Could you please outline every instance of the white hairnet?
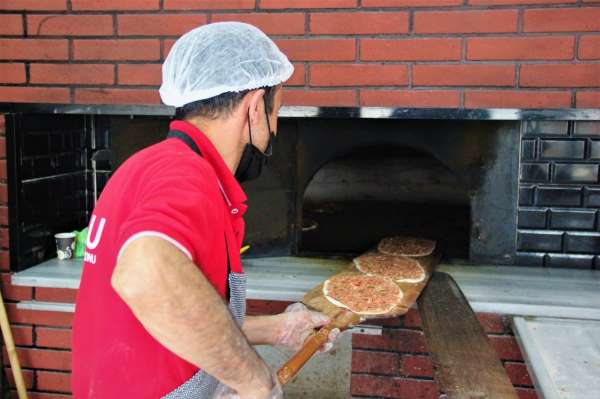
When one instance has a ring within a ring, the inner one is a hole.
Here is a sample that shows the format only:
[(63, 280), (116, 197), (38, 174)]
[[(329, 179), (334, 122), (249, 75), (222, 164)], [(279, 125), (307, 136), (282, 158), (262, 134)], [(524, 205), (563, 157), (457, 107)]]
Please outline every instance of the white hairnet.
[(192, 102), (213, 97), (226, 92), (236, 92), (274, 86), (285, 81), (292, 75), (294, 68), (287, 58), (278, 48), (273, 41), (257, 28), (248, 24), (236, 22), (222, 22), (205, 25), (187, 32), (176, 41), (162, 67), (162, 84), (159, 91), (162, 101), (167, 105), (179, 107)]

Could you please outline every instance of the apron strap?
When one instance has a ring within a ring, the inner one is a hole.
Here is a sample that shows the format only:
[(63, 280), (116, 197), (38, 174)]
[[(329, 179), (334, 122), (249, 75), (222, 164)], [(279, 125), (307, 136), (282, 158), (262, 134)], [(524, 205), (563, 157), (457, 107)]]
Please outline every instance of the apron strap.
[(199, 148), (192, 138), (190, 136), (183, 132), (176, 130), (170, 130), (167, 135), (167, 138), (176, 138), (182, 141), (193, 151), (197, 154), (201, 156), (202, 156), (202, 154)]
[[(199, 148), (192, 138), (187, 134), (181, 131), (175, 130), (170, 130), (167, 135), (167, 138), (176, 138), (182, 141), (193, 151), (197, 154), (202, 157), (202, 154)], [(225, 240), (227, 260), (227, 276), (231, 273), (229, 250), (228, 241), (225, 233)], [(229, 300), (230, 295), (229, 278), (227, 278), (226, 287), (226, 292)]]

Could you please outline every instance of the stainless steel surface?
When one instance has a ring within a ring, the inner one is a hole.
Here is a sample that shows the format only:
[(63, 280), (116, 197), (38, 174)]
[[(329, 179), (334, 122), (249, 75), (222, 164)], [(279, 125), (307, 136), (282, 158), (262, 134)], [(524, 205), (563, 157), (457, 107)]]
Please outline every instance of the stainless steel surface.
[[(437, 269), (448, 273), (454, 278), (475, 311), (523, 316), (565, 317), (600, 320), (600, 271), (497, 266), (474, 266), (442, 264)], [(244, 261), (245, 270), (248, 275), (248, 299), (294, 301), (300, 300), (304, 293), (333, 274), (346, 267), (348, 261), (293, 257), (266, 258), (248, 259)], [(59, 261), (54, 259), (12, 275), (12, 283), (16, 285), (42, 287), (67, 288), (78, 288), (81, 271), (80, 260)]]
[[(283, 106), (280, 112), (280, 117), (291, 118), (352, 118), (375, 119), (443, 119), (466, 120), (600, 120), (600, 109), (504, 109), (419, 108), (371, 107), (325, 107), (303, 106)], [(174, 108), (161, 105), (116, 105), (112, 104), (100, 105), (25, 103), (0, 103), (0, 113), (15, 113), (19, 112), (30, 113), (79, 114), (117, 115), (134, 115), (161, 116), (170, 117), (174, 115)]]
[(586, 320), (543, 318), (531, 318), (515, 317), (513, 321), (513, 327), (524, 355), (530, 373), (540, 397), (546, 399), (588, 399), (600, 397), (600, 380), (598, 373), (600, 366), (600, 320)]

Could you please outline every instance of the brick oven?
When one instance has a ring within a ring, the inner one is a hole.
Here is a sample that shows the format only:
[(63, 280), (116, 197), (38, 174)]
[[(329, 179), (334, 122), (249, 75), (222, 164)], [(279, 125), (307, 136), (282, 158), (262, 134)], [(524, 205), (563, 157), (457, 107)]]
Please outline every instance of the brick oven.
[[(50, 399), (70, 397), (70, 328), (78, 278), (76, 269), (63, 269), (55, 276), (30, 274), (34, 267), (53, 257), (51, 232), (85, 226), (97, 194), (112, 172), (131, 152), (163, 138), (173, 110), (159, 104), (160, 66), (178, 35), (207, 22), (237, 20), (253, 23), (271, 35), (297, 68), (286, 89), (274, 159), (264, 177), (246, 186), (250, 199), (247, 241), (253, 244), (248, 267), (265, 268), (274, 261), (300, 278), (291, 282), (259, 278), (249, 301), (249, 311), (256, 314), (280, 311), (313, 281), (295, 266), (319, 269), (306, 258), (345, 259), (365, 250), (385, 234), (413, 232), (439, 240), (444, 246), (443, 270), (453, 275), (468, 298), (522, 399), (537, 397), (508, 317), (512, 315), (546, 315), (563, 317), (587, 306), (587, 294), (572, 293), (572, 302), (532, 304), (520, 292), (538, 293), (538, 286), (529, 279), (551, 270), (559, 282), (568, 272), (600, 269), (600, 110), (600, 4), (595, 0), (185, 0), (112, 1), (74, 0), (17, 0), (0, 2), (0, 107), (3, 136), (0, 140), (0, 257), (2, 288), (31, 397)], [(354, 397), (435, 398), (437, 389), (418, 311), (412, 309), (405, 317), (373, 323), (379, 334), (353, 334), (349, 390)], [(506, 287), (511, 304), (493, 298), (494, 286)], [(485, 273), (496, 283), (486, 286), (478, 285)]]

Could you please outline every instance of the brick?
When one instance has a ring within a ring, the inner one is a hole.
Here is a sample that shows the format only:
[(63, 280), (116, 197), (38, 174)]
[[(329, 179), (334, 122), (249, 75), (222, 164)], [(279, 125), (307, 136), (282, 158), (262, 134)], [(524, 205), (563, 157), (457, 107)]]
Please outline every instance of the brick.
[(234, 14), (213, 14), (211, 22), (236, 21), (248, 23), (256, 26), (267, 34), (272, 35), (280, 34), (285, 35), (303, 34), (306, 30), (306, 22), (305, 15), (301, 13), (266, 14), (262, 13), (238, 13)]
[(53, 11), (66, 10), (67, 6), (67, 0), (11, 0), (0, 2), (0, 10), (15, 10), (38, 11)]
[(362, 0), (362, 7), (412, 7), (410, 8), (423, 7), (446, 6), (460, 5), (464, 4), (462, 0)]
[[(2, 225), (7, 226), (9, 222), (9, 218), (8, 207), (4, 206), (0, 206), (0, 225)], [(4, 140), (0, 140), (0, 142), (2, 141)]]
[(372, 396), (403, 399), (405, 398), (418, 399), (437, 399), (439, 396), (437, 386), (434, 381), (409, 379), (396, 377), (389, 377), (369, 375), (351, 375), (351, 395), (372, 397)]
[(401, 327), (404, 325), (403, 322), (403, 317), (401, 316), (399, 317), (390, 318), (376, 319), (369, 319), (367, 323), (365, 324), (372, 325), (391, 327)]
[(511, 65), (413, 65), (413, 85), (418, 86), (513, 86), (515, 83), (515, 68)]
[[(65, 88), (30, 87), (18, 87), (2, 86), (0, 89), (0, 102), (18, 102), (47, 103), (68, 103), (70, 99), (69, 89)], [(0, 201), (5, 202), (7, 201), (0, 197)]]
[(162, 80), (162, 64), (122, 64), (118, 65), (117, 78), (118, 84), (125, 85), (160, 85)]
[(202, 10), (225, 9), (235, 9), (233, 10), (251, 9), (255, 8), (256, 0), (221, 0), (217, 2), (213, 0), (164, 0), (164, 9), (169, 10)]
[(594, 184), (598, 182), (598, 165), (590, 164), (569, 164), (557, 163), (554, 168), (554, 181), (558, 183), (565, 183), (569, 184), (582, 183), (590, 183)]
[(293, 302), (283, 301), (277, 301), (255, 300), (247, 300), (246, 303), (247, 315), (272, 315), (284, 312), (287, 306), (288, 306)]
[(75, 89), (75, 103), (92, 104), (156, 104), (160, 103), (158, 91), (153, 89), (111, 89), (92, 88), (88, 89)]
[(160, 41), (155, 39), (143, 39), (139, 40), (131, 39), (121, 40), (73, 40), (73, 56), (75, 60), (102, 60), (109, 61), (113, 60), (152, 61), (156, 61), (160, 59)]
[(513, 385), (519, 385), (534, 386), (528, 372), (526, 365), (524, 363), (520, 363), (506, 362), (505, 367), (506, 371)]
[(37, 287), (35, 293), (35, 299), (38, 301), (52, 302), (75, 303), (76, 297), (78, 290), (76, 289), (57, 288), (53, 288)]
[(600, 59), (600, 36), (581, 36), (579, 43), (579, 53), (578, 55), (580, 59), (589, 60), (596, 60)]
[(525, 135), (561, 135), (566, 136), (568, 132), (568, 121), (524, 121), (525, 127)]
[(467, 39), (467, 59), (472, 60), (567, 60), (573, 58), (575, 41), (574, 37), (564, 36), (544, 36), (542, 37), (499, 37), (473, 38)]
[(468, 3), (472, 5), (498, 5), (521, 4), (559, 4), (574, 3), (578, 0), (468, 0)]
[(293, 89), (286, 89), (283, 94), (283, 104), (288, 105), (299, 105), (322, 106), (355, 106), (357, 102), (356, 90), (315, 90)]
[[(21, 370), (25, 384), (26, 389), (29, 390), (33, 389), (34, 381), (34, 370), (21, 369)], [(12, 388), (15, 388), (16, 386), (13, 373), (11, 367), (5, 367), (4, 369), (5, 375), (8, 381), (8, 385)]]
[(112, 0), (71, 0), (72, 9), (76, 11), (85, 11), (108, 10), (159, 10), (159, 0), (128, 0), (119, 2)]
[(369, 90), (365, 89), (360, 91), (360, 105), (365, 106), (387, 106), (410, 107), (460, 107), (460, 94), (458, 91), (444, 90)]
[(16, 326), (18, 325), (11, 325), (11, 331), (13, 335), (13, 339), (16, 346), (33, 346), (33, 327), (31, 326), (22, 325)]
[(600, 91), (593, 91), (587, 92), (583, 91), (576, 91), (576, 106), (580, 108), (600, 108)]
[(518, 211), (518, 227), (526, 229), (545, 229), (547, 221), (547, 209), (531, 208), (520, 208)]
[[(9, 269), (10, 261), (9, 256), (9, 252), (7, 251), (0, 251), (0, 269), (2, 269), (4, 271), (8, 271)], [(1, 189), (1, 185), (0, 187)]]
[(261, 0), (260, 4), (260, 8), (265, 9), (292, 9), (305, 8), (310, 9), (329, 8), (333, 8), (337, 9), (342, 8), (353, 8), (357, 6), (357, 0)]
[(0, 14), (0, 35), (14, 35), (19, 36), (23, 34), (23, 19), (22, 15), (18, 14)]
[(30, 81), (33, 83), (47, 83), (70, 84), (114, 84), (115, 80), (114, 66), (106, 64), (40, 64), (34, 63), (30, 65)]
[[(22, 367), (27, 368), (57, 370), (64, 370), (66, 371), (71, 369), (71, 352), (67, 351), (60, 351), (43, 349), (29, 348), (23, 348), (17, 347), (17, 353)], [(3, 347), (3, 355), (6, 365), (8, 361), (5, 349)]]
[(427, 352), (424, 335), (421, 331), (409, 330), (392, 330), (384, 329), (381, 336), (368, 335), (364, 334), (354, 334), (352, 338), (353, 348), (362, 349), (375, 349), (392, 351), (416, 353), (423, 353)]
[(371, 373), (389, 375), (395, 375), (398, 371), (400, 358), (398, 354), (394, 353), (376, 352), (354, 350), (352, 353), (352, 361), (351, 366), (352, 372), (356, 372)]
[(290, 78), (285, 82), (285, 86), (304, 86), (306, 82), (305, 76), (306, 74), (306, 69), (304, 64), (300, 63), (294, 63), (294, 72)]
[(4, 248), (8, 248), (9, 246), (9, 235), (8, 228), (0, 228), (0, 246), (2, 246)]
[(368, 38), (364, 39), (360, 39), (360, 59), (366, 61), (443, 61), (460, 60), (461, 56), (461, 39), (453, 38), (429, 38), (407, 39), (393, 39)]
[(26, 83), (25, 64), (21, 63), (0, 63), (0, 83)]
[(549, 251), (560, 252), (562, 249), (563, 235), (562, 231), (532, 230), (518, 230), (517, 237), (517, 249), (524, 251)]
[(483, 329), (486, 334), (502, 334), (506, 332), (507, 328), (507, 321), (502, 315), (490, 313), (478, 313), (477, 317)]
[(17, 286), (11, 284), (11, 275), (7, 273), (3, 273), (1, 276), (1, 286), (2, 296), (5, 300), (18, 301), (27, 300), (31, 300), (33, 292), (31, 287)]
[(401, 371), (402, 375), (417, 377), (426, 377), (433, 378), (433, 365), (430, 357), (428, 356), (402, 355), (402, 364)]
[(521, 252), (517, 252), (515, 259), (515, 264), (521, 266), (542, 267), (544, 264), (545, 253)]
[(577, 32), (592, 31), (596, 31), (600, 30), (600, 8), (586, 7), (578, 8), (563, 8), (541, 9), (534, 9), (524, 10), (523, 19), (523, 30), (526, 32), (568, 32), (572, 31)]
[(422, 319), (421, 321), (420, 315), (417, 309), (413, 308), (410, 308), (406, 314), (404, 316), (404, 326), (408, 328), (421, 328), (422, 324)]
[(71, 392), (71, 377), (70, 373), (51, 372), (49, 371), (38, 370), (36, 373), (37, 390), (56, 392)]
[(583, 159), (585, 156), (585, 140), (542, 140), (540, 143), (540, 158), (545, 159)]
[(419, 34), (430, 33), (475, 33), (516, 32), (517, 28), (517, 16), (518, 12), (515, 10), (488, 10), (484, 11), (446, 11), (424, 12), (417, 11), (414, 15), (414, 32)]
[(279, 48), (284, 53), (293, 61), (351, 61), (355, 60), (356, 54), (356, 41), (353, 39), (281, 39), (275, 41)]
[(117, 15), (118, 34), (125, 36), (133, 35), (148, 36), (156, 36), (160, 35), (169, 36), (177, 36), (187, 32), (192, 29), (207, 23), (207, 16), (203, 14), (133, 14), (131, 15)]
[(600, 87), (600, 64), (529, 64), (527, 65), (521, 65), (520, 80), (520, 85), (524, 87)]
[(0, 59), (7, 60), (66, 60), (68, 57), (68, 41), (56, 39), (0, 39)]
[(314, 64), (310, 66), (310, 86), (385, 86), (408, 85), (408, 67), (404, 65), (383, 65), (361, 64)]
[(565, 232), (565, 252), (575, 253), (592, 254), (600, 254), (600, 233), (575, 232)]
[(581, 198), (582, 190), (578, 187), (568, 187), (564, 186), (560, 187), (548, 186), (543, 187), (538, 187), (536, 191), (536, 205), (549, 206), (581, 206)]
[(515, 390), (519, 398), (520, 399), (538, 399), (538, 397), (535, 389), (530, 388), (526, 388), (516, 387)]
[(499, 358), (502, 360), (523, 361), (522, 355), (519, 347), (515, 338), (511, 336), (490, 336), (489, 338), (490, 342), (495, 349), (497, 353)]
[(41, 311), (18, 309), (16, 308), (16, 304), (8, 303), (6, 305), (9, 318), (12, 323), (27, 324), (33, 324), (43, 326), (70, 327), (72, 323), (73, 315), (72, 313), (65, 312), (45, 311)]
[(7, 178), (7, 161), (5, 160), (0, 160), (0, 179), (6, 180)]
[[(6, 205), (8, 201), (8, 192), (7, 185), (5, 184), (0, 184), (0, 203), (4, 204)], [(2, 93), (2, 88), (0, 88), (0, 99), (2, 99), (3, 98)], [(0, 251), (1, 255), (5, 253), (2, 251)]]
[(534, 91), (483, 90), (482, 90), (476, 91), (465, 91), (464, 98), (464, 104), (466, 108), (562, 108), (566, 108), (570, 107), (571, 101), (571, 93), (567, 91), (543, 91), (538, 92)]
[(581, 269), (588, 270), (593, 268), (594, 256), (592, 255), (559, 254), (549, 253), (546, 258), (545, 266), (552, 268), (562, 268)]
[(333, 35), (340, 34), (394, 34), (408, 33), (408, 24), (409, 14), (406, 12), (337, 12), (335, 13), (314, 13), (310, 14), (310, 32), (313, 34), (329, 34)]
[(53, 328), (41, 327), (37, 326), (35, 331), (36, 333), (36, 346), (41, 347), (61, 349), (71, 349), (72, 329), (57, 328)]
[(113, 35), (113, 17), (109, 15), (28, 15), (27, 24), (28, 34), (31, 36), (41, 35), (62, 36), (90, 36)]

